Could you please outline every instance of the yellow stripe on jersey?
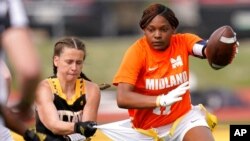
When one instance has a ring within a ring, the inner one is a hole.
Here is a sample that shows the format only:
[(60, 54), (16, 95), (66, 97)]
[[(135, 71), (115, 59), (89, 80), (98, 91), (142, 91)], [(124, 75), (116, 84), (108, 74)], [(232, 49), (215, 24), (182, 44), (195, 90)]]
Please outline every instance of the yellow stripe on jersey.
[(176, 128), (182, 120), (184, 118), (185, 114), (180, 117), (175, 121), (174, 122), (170, 130), (170, 131), (169, 135), (172, 136), (173, 136)]
[(156, 141), (162, 141), (162, 139), (160, 139), (156, 130), (152, 128), (153, 129), (143, 130), (145, 129), (135, 128), (137, 131), (147, 136), (152, 137), (153, 137), (153, 140)]
[(49, 78), (47, 79), (51, 88), (52, 92), (52, 93), (57, 95), (66, 101), (68, 105), (73, 105), (73, 104), (80, 96), (85, 94), (85, 82), (84, 84), (85, 80), (80, 78), (76, 80), (76, 84), (75, 93), (72, 97), (71, 99), (67, 99), (66, 95), (62, 92), (62, 90), (59, 80), (56, 78)]
[(205, 107), (201, 104), (199, 104), (200, 109), (204, 111), (206, 115), (206, 119), (207, 123), (210, 128), (211, 131), (213, 131), (216, 126), (218, 122), (218, 120), (216, 116), (216, 115), (213, 114), (207, 111)]

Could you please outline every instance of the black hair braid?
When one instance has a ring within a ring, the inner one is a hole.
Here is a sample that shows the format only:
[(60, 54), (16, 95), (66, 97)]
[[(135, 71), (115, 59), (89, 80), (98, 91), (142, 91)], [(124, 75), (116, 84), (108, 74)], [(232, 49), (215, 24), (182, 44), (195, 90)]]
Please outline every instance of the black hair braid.
[(89, 79), (82, 71), (80, 74), (80, 77), (86, 80), (91, 81), (91, 79)]
[(57, 68), (53, 63), (53, 73), (56, 77), (57, 72)]

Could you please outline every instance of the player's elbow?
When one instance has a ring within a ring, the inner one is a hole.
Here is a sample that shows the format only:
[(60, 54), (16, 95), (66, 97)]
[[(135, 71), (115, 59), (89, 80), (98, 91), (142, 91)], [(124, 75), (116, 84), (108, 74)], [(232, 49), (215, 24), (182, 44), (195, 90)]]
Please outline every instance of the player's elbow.
[(127, 109), (133, 107), (133, 98), (134, 100), (133, 94), (130, 93), (133, 91), (133, 86), (129, 84), (123, 83), (122, 83), (118, 85), (117, 92), (117, 104), (119, 108), (123, 108)]
[(122, 101), (118, 96), (117, 99), (117, 106), (120, 108), (124, 108), (125, 107)]
[(116, 100), (117, 100), (117, 106), (120, 108), (128, 108), (126, 100), (127, 99), (123, 96), (125, 95), (118, 92)]

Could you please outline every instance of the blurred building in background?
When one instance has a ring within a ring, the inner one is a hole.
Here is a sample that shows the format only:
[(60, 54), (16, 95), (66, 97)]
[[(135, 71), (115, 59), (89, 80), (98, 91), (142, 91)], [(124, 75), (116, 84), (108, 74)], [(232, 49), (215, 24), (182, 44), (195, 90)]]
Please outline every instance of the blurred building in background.
[(87, 36), (119, 36), (140, 34), (139, 22), (143, 9), (150, 3), (154, 2), (154, 3), (158, 2), (166, 5), (173, 9), (180, 21), (179, 32), (191, 32), (199, 34), (202, 38), (208, 38), (211, 33), (218, 27), (226, 24), (232, 26), (238, 34), (238, 38), (247, 38), (250, 34), (250, 0), (153, 0), (155, 1), (149, 0), (25, 0), (25, 4), (31, 21), (31, 26), (37, 29), (45, 29), (49, 32), (48, 34), (52, 36), (70, 35)]
[(141, 14), (147, 0), (25, 0), (25, 4), (31, 21), (31, 26), (35, 29), (46, 29), (51, 36), (71, 35), (86, 36), (110, 36), (129, 35), (138, 34), (139, 25), (138, 25)]
[(250, 32), (250, 1), (248, 0), (200, 0), (200, 13), (202, 24), (202, 25), (200, 29), (201, 30), (200, 34), (206, 36), (206, 37), (210, 35), (210, 33), (220, 25), (226, 24), (231, 25), (238, 34), (237, 36), (240, 38), (249, 38)]

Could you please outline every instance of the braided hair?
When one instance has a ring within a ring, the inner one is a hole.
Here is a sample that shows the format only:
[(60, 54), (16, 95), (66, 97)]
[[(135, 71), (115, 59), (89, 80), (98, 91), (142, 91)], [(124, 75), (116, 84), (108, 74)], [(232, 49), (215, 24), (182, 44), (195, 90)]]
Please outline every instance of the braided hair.
[[(61, 52), (62, 54), (63, 49), (67, 47), (68, 48), (74, 48), (80, 50), (81, 50), (85, 53), (84, 54), (83, 60), (85, 60), (86, 56), (86, 48), (84, 43), (79, 39), (75, 37), (65, 37), (61, 39), (56, 42), (54, 46), (54, 50), (53, 59), (56, 56), (60, 56)], [(89, 81), (91, 81), (82, 71), (80, 74), (80, 77), (85, 79)], [(57, 73), (57, 68), (54, 64), (53, 62), (53, 73), (55, 77)]]
[(153, 4), (151, 5), (143, 11), (143, 15), (142, 16), (139, 24), (141, 28), (141, 29), (145, 29), (153, 19), (155, 17), (158, 15), (160, 15), (164, 17), (168, 22), (169, 20), (170, 25), (174, 28), (176, 29), (178, 27), (179, 23), (179, 22), (174, 13), (171, 9), (161, 4)]

